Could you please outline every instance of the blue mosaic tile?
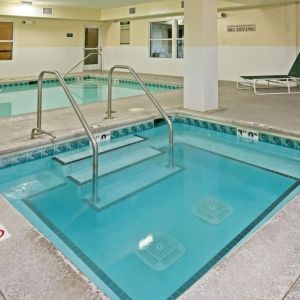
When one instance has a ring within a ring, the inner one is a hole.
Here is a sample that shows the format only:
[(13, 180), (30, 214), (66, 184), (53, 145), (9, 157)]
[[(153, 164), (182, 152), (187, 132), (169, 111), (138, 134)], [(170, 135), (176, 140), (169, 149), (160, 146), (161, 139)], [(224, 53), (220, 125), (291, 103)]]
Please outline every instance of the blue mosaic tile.
[(134, 133), (136, 133), (138, 131), (137, 126), (132, 126), (131, 128), (131, 132)]
[(40, 150), (34, 150), (36, 151), (29, 152), (27, 155), (28, 162), (40, 159), (42, 158), (42, 154)]
[(115, 130), (111, 132), (112, 139), (113, 138), (117, 138), (121, 135), (120, 134), (118, 130)]
[(208, 129), (216, 131), (218, 131), (218, 125), (217, 124), (212, 122), (208, 122)]
[(89, 145), (89, 139), (87, 138), (81, 138), (83, 139), (79, 139), (78, 142), (78, 148), (84, 147)]
[(65, 144), (57, 144), (59, 145), (55, 145), (54, 148), (54, 152), (55, 156), (57, 154), (63, 153), (67, 151), (67, 148)]
[(27, 161), (27, 153), (21, 153), (23, 154), (19, 154), (12, 156), (12, 163), (13, 167), (14, 165), (18, 165), (24, 163), (28, 162)]
[(45, 148), (41, 149), (41, 154), (42, 158), (49, 157), (49, 156), (53, 156), (54, 154), (54, 146), (52, 146)]
[(282, 145), (282, 139), (279, 137), (270, 135), (269, 138), (269, 143), (274, 144), (280, 146)]
[(296, 140), (294, 142), (294, 148), (298, 150), (300, 150), (300, 141)]
[(4, 156), (6, 157), (0, 158), (0, 169), (2, 169), (7, 168), (12, 166), (12, 157), (10, 156)]
[(128, 128), (124, 128), (123, 130), (122, 128), (122, 134), (125, 135), (129, 135), (131, 133), (129, 129)]
[(259, 133), (259, 141), (269, 143), (270, 137), (268, 134), (263, 133)]

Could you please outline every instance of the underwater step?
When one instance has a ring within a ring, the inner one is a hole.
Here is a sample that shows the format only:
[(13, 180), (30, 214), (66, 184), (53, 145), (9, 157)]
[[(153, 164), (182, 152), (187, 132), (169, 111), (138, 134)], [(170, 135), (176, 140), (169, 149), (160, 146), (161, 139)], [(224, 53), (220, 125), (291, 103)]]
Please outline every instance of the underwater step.
[[(86, 158), (92, 157), (92, 149), (91, 147), (87, 147), (87, 148), (83, 150), (82, 148), (77, 150), (72, 151), (59, 154), (53, 157), (53, 159), (63, 165), (65, 165), (79, 161)], [(131, 137), (120, 138), (115, 140), (114, 140), (109, 143), (101, 145), (99, 145), (98, 153), (102, 153), (117, 149), (123, 147), (144, 141), (145, 139), (141, 137), (137, 136), (133, 136)]]
[[(92, 204), (94, 206), (99, 210), (103, 209), (129, 196), (139, 192), (162, 180), (174, 175), (183, 170), (180, 166), (175, 165), (172, 167), (168, 167), (168, 155), (164, 154), (159, 156), (158, 156), (131, 166), (114, 173), (104, 176), (99, 180), (98, 195), (99, 199), (96, 205)], [(88, 183), (79, 187), (79, 197), (82, 199), (91, 199), (91, 194), (92, 184)]]
[(60, 187), (66, 183), (64, 180), (58, 177), (49, 171), (45, 171), (28, 176), (21, 177), (15, 180), (10, 181), (6, 189), (4, 186), (2, 189), (4, 195), (9, 199), (14, 199), (18, 200), (23, 199), (40, 194), (41, 193), (48, 191), (52, 189)]
[[(162, 154), (162, 152), (158, 150), (148, 147), (144, 148), (138, 149), (132, 149), (124, 154), (126, 155), (119, 156), (116, 158), (111, 159), (107, 159), (99, 164), (98, 176), (101, 176), (117, 171), (132, 165), (145, 160)], [(80, 169), (69, 174), (69, 178), (76, 183), (80, 185), (88, 182), (92, 180), (92, 168), (90, 164), (89, 166)]]

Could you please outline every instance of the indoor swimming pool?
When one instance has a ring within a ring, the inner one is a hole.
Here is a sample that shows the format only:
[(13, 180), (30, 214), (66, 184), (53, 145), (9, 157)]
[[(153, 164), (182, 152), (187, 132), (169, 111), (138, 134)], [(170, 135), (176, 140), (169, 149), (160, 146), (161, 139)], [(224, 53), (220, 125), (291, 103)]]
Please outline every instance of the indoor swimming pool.
[[(36, 112), (37, 92), (37, 81), (30, 81), (28, 82), (10, 84), (0, 84), (0, 117), (13, 116), (34, 112)], [(66, 81), (71, 92), (78, 104), (88, 104), (107, 100), (108, 89), (107, 82), (107, 78), (102, 77), (94, 78), (84, 77), (86, 78), (68, 78)], [(71, 106), (63, 90), (56, 80), (46, 80), (43, 86), (43, 110), (61, 108)], [(131, 80), (115, 79), (113, 89), (112, 98), (115, 99), (135, 96), (144, 94), (143, 89), (138, 85), (136, 81)], [(152, 83), (145, 83), (151, 92), (166, 91), (180, 88), (180, 86), (164, 84)]]
[(112, 299), (158, 300), (175, 299), (189, 288), (245, 238), (261, 225), (299, 192), (300, 164), (300, 150), (252, 140), (237, 138), (236, 128), (223, 126), (225, 133), (208, 127), (206, 122), (196, 121), (204, 127), (185, 124), (178, 119), (174, 124), (174, 167), (168, 165), (168, 129), (162, 122), (151, 121), (112, 131), (112, 140), (100, 145), (99, 164), (99, 205), (97, 210), (86, 201), (91, 191), (92, 169), (91, 151), (86, 139), (79, 140), (26, 154), (13, 156), (0, 171), (0, 192), (15, 207), (65, 255), (104, 292)]

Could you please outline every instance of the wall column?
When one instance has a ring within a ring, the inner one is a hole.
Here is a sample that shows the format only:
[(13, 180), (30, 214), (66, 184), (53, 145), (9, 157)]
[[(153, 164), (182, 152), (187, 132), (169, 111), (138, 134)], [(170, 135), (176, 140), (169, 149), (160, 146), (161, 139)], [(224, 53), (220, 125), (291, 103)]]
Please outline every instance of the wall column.
[(217, 22), (217, 0), (185, 0), (185, 45), (184, 90), (184, 108), (193, 110), (202, 111), (214, 110), (218, 108), (218, 45)]

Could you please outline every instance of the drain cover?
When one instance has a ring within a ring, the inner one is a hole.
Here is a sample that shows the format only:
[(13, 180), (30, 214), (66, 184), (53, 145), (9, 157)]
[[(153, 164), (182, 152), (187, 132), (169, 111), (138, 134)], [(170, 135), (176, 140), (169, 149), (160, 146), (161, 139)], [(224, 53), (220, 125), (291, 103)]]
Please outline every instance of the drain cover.
[(216, 199), (210, 198), (209, 198), (199, 202), (194, 208), (193, 211), (196, 216), (205, 221), (211, 224), (219, 224), (221, 223), (233, 213), (233, 209), (231, 206), (226, 203)]
[(133, 112), (143, 112), (144, 110), (144, 108), (131, 108), (129, 109), (128, 110), (128, 111)]
[(140, 241), (138, 246), (135, 251), (136, 255), (147, 265), (152, 269), (156, 271), (163, 271), (167, 269), (177, 261), (184, 253), (185, 249), (180, 243), (164, 233), (156, 233), (149, 235)]

